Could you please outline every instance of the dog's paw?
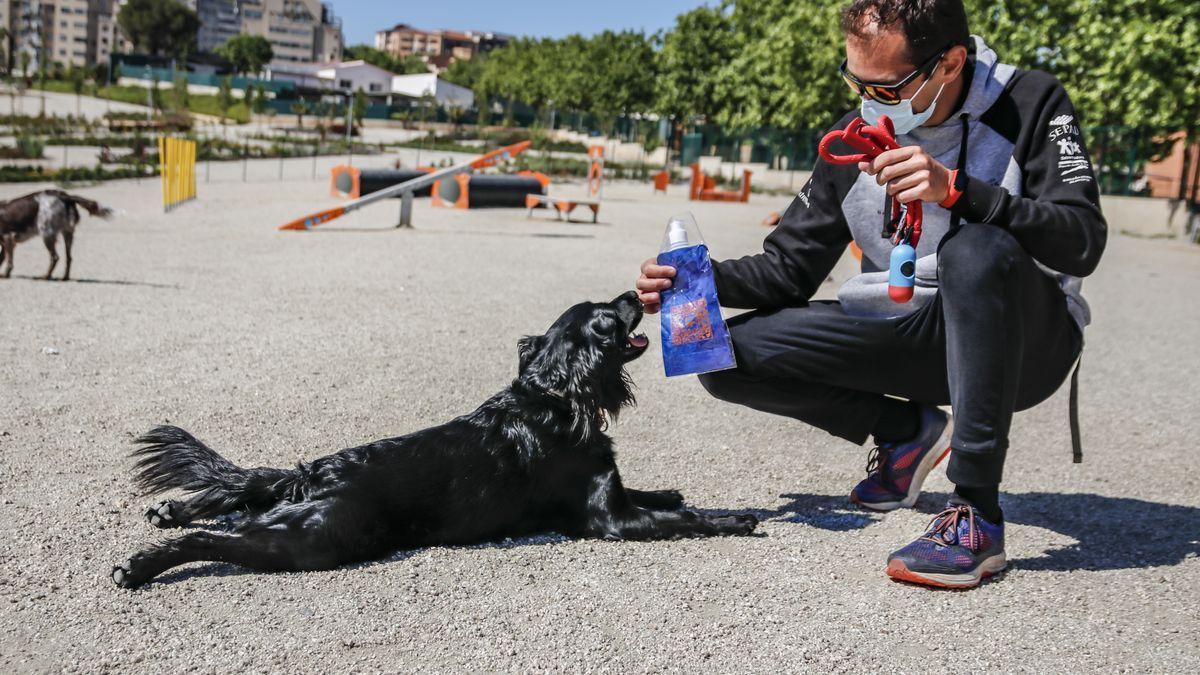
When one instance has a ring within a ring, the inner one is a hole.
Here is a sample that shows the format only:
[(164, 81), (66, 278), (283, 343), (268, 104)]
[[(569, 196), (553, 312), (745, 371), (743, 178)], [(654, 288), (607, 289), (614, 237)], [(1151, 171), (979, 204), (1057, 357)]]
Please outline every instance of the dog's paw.
[(141, 584), (135, 581), (133, 573), (133, 560), (128, 560), (121, 564), (113, 566), (109, 577), (118, 588), (131, 589), (136, 587)]
[(163, 529), (181, 526), (175, 515), (175, 502), (168, 500), (159, 503), (147, 510), (144, 515), (146, 519), (152, 526)]
[(718, 521), (723, 534), (738, 536), (745, 536), (753, 533), (759, 523), (758, 518), (751, 514), (740, 514), (722, 517)]

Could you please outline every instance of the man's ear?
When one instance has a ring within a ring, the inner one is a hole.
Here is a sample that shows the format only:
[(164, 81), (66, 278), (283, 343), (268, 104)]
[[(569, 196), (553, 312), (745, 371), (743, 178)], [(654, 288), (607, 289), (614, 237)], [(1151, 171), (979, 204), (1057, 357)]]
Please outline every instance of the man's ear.
[(528, 336), (521, 338), (518, 342), (518, 374), (523, 373), (533, 359), (543, 347), (545, 342), (545, 338), (542, 334), (535, 336)]

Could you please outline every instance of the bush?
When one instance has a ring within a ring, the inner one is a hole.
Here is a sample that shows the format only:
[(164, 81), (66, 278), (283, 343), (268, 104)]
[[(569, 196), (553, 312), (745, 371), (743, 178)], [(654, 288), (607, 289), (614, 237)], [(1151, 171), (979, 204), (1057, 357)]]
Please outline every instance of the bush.
[(22, 136), (17, 139), (17, 148), (23, 157), (31, 159), (39, 159), (43, 157), (44, 153), (45, 143), (39, 139), (31, 136)]

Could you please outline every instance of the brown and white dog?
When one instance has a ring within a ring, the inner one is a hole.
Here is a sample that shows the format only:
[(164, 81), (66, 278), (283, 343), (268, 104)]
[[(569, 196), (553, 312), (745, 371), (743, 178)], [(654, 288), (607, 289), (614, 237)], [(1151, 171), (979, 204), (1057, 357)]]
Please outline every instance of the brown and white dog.
[(66, 267), (62, 279), (69, 280), (72, 258), (72, 245), (75, 228), (80, 218), (78, 207), (82, 207), (94, 216), (108, 218), (112, 212), (94, 201), (59, 190), (50, 189), (0, 202), (0, 263), (7, 263), (0, 277), (7, 278), (12, 274), (15, 245), (37, 235), (41, 237), (50, 254), (50, 263), (44, 278), (49, 279), (58, 262), (57, 239), (61, 233), (65, 246)]

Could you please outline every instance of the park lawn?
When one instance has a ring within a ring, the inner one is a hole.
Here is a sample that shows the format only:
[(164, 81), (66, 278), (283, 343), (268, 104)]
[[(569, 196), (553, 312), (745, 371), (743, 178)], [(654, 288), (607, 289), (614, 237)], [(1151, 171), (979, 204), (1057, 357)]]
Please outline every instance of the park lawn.
[[(94, 90), (87, 88), (84, 93), (100, 98), (138, 105), (145, 105), (147, 98), (147, 89), (135, 86), (110, 85)], [(221, 117), (216, 95), (190, 94), (188, 107), (190, 112), (217, 117)], [(228, 111), (227, 118), (238, 123), (245, 123), (249, 121), (249, 110), (243, 102), (237, 101)], [(46, 80), (42, 86), (46, 91), (73, 94), (74, 90), (71, 82), (58, 80)], [(160, 89), (160, 100), (163, 105), (169, 106), (173, 100), (173, 87)]]

